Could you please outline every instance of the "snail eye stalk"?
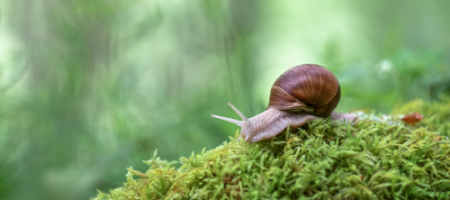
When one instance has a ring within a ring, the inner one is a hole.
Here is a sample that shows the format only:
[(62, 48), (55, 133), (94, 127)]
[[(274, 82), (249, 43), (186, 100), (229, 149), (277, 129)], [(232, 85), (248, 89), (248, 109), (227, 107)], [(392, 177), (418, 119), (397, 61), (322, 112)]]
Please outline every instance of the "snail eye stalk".
[(244, 122), (233, 119), (220, 116), (215, 115), (211, 115), (211, 117), (217, 118), (225, 121), (233, 123), (241, 127), (242, 127), (242, 123)]

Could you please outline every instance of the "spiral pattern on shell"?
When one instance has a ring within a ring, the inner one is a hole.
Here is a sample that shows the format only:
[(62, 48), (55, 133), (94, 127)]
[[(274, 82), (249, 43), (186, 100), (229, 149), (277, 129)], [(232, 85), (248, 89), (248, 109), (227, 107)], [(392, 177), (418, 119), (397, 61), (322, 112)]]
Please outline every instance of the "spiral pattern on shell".
[(304, 64), (292, 68), (287, 71), (278, 78), (273, 85), (270, 92), (269, 107), (270, 109), (271, 107), (290, 112), (302, 112), (311, 113), (312, 115), (324, 118), (330, 116), (331, 112), (335, 109), (340, 99), (340, 87), (337, 78), (327, 69), (321, 66), (312, 64)]

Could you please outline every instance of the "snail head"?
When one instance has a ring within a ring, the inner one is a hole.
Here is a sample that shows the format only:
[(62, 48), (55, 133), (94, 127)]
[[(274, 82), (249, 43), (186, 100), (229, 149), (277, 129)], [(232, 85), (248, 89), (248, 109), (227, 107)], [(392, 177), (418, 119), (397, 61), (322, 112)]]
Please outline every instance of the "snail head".
[(229, 122), (233, 123), (241, 127), (241, 131), (240, 136), (238, 139), (238, 140), (243, 137), (244, 139), (244, 141), (246, 141), (250, 138), (251, 134), (251, 123), (249, 119), (241, 112), (234, 106), (229, 102), (228, 101), (228, 105), (242, 118), (242, 121), (237, 120), (225, 117), (214, 115), (210, 115), (215, 118), (216, 118)]

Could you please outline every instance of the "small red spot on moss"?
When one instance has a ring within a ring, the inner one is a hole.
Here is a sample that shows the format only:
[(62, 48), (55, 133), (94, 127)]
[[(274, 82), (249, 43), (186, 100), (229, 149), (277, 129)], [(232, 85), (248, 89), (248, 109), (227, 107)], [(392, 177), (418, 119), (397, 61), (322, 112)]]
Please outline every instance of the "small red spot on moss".
[(417, 112), (413, 112), (415, 113), (404, 116), (401, 120), (408, 124), (414, 125), (416, 123), (422, 120), (423, 118), (423, 116)]

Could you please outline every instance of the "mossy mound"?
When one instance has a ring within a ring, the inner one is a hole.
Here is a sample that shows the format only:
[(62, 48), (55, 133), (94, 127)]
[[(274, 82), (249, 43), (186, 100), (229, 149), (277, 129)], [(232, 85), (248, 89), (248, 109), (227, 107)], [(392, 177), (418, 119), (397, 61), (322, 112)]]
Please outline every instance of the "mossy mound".
[[(450, 102), (445, 104), (428, 104), (415, 102), (415, 107), (410, 109), (422, 112), (425, 118), (422, 122), (415, 126), (391, 124), (370, 120), (362, 120), (353, 125), (323, 120), (317, 120), (310, 122), (307, 128), (292, 133), (286, 132), (270, 140), (252, 144), (241, 141), (236, 142), (234, 138), (215, 149), (192, 155), (188, 158), (181, 158), (182, 167), (176, 170), (173, 163), (161, 160), (155, 154), (151, 160), (144, 162), (151, 166), (145, 174), (129, 168), (126, 182), (123, 187), (112, 190), (109, 194), (101, 193), (94, 199), (100, 200), (105, 199), (450, 199), (450, 143), (448, 138), (450, 123)], [(407, 107), (399, 111), (409, 111)]]

